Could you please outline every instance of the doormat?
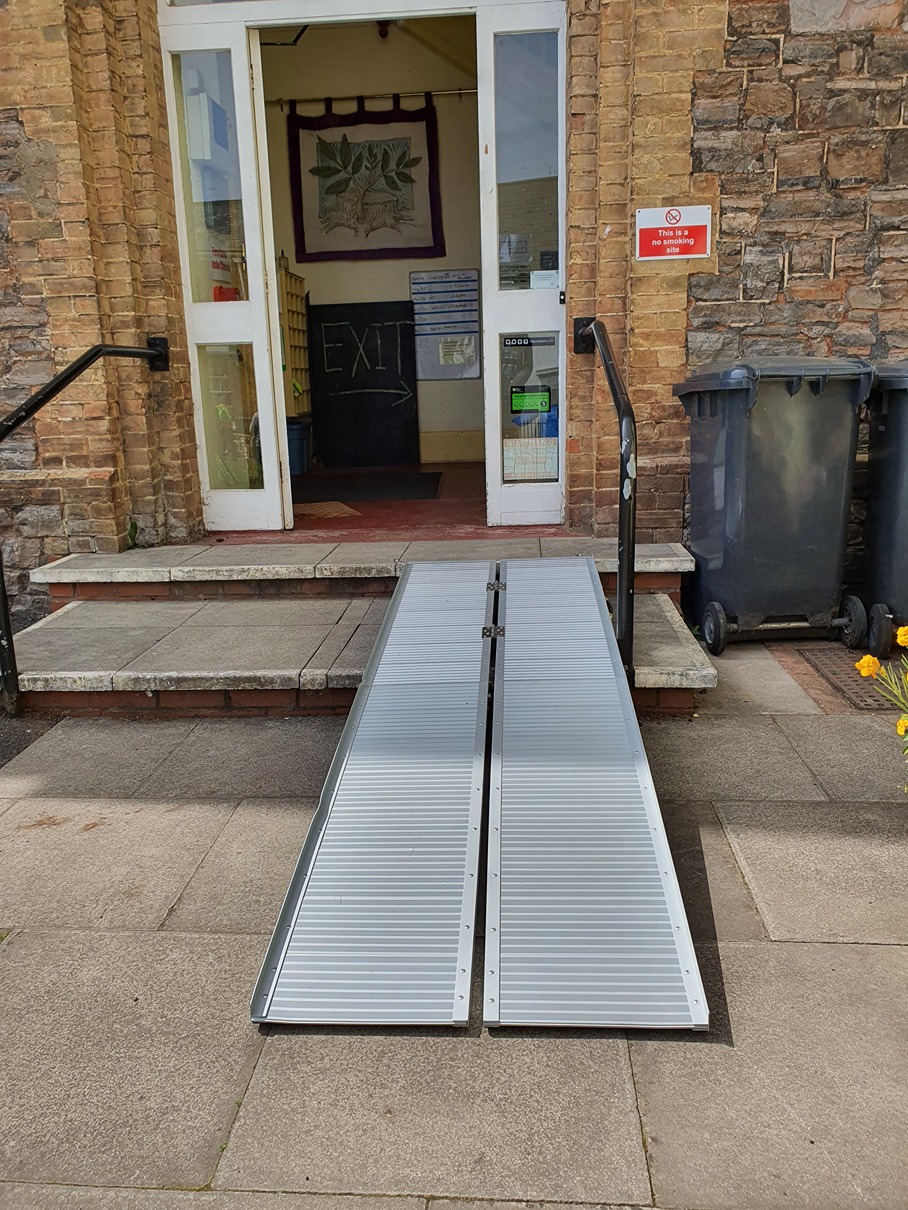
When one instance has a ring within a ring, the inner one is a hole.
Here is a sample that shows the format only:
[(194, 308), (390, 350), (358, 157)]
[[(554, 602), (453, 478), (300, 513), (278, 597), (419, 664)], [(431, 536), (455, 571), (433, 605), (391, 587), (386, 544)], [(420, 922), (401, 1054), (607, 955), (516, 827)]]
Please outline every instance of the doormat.
[(862, 653), (858, 650), (849, 649), (841, 645), (798, 649), (798, 654), (855, 709), (880, 711), (893, 709), (874, 688), (871, 679), (861, 677), (854, 665)]
[(441, 472), (370, 472), (325, 474), (316, 472), (296, 477), (292, 479), (292, 498), (295, 503), (330, 501), (346, 502), (433, 499), (437, 497), (441, 479)]
[(361, 516), (359, 512), (338, 501), (326, 501), (300, 504), (294, 505), (294, 515), (303, 517), (326, 518), (353, 516)]

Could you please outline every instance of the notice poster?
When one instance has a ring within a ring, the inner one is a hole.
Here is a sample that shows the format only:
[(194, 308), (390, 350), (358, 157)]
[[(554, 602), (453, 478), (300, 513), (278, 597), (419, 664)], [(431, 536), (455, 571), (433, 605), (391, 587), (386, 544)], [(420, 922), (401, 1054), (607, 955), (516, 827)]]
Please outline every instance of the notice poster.
[(424, 380), (480, 378), (480, 339), (479, 270), (440, 270), (410, 273), (410, 289), (414, 309), (417, 367), (417, 379)]

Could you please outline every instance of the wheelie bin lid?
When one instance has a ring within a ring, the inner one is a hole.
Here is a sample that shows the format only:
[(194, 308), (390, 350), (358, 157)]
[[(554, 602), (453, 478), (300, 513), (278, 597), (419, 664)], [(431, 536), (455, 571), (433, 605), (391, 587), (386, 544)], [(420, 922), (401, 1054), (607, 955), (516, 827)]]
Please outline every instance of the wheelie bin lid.
[(875, 364), (874, 368), (876, 385), (886, 391), (908, 389), (908, 360), (895, 362)]
[(829, 379), (852, 380), (855, 386), (850, 399), (853, 404), (861, 404), (868, 398), (873, 381), (874, 368), (867, 360), (856, 358), (804, 357), (764, 357), (709, 363), (693, 371), (684, 382), (673, 385), (673, 393), (686, 407), (697, 397), (719, 392), (744, 392), (744, 402), (749, 410), (756, 401), (760, 379), (783, 380), (790, 395), (794, 397), (805, 383), (816, 396), (823, 391)]

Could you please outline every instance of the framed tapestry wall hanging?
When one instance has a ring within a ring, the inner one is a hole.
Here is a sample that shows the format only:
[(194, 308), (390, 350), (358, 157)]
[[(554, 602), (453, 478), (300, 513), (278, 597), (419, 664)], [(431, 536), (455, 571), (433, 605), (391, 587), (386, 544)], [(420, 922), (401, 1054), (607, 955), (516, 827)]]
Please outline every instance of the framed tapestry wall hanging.
[(429, 93), (423, 108), (402, 109), (399, 96), (394, 95), (391, 109), (367, 110), (361, 97), (354, 112), (334, 114), (331, 100), (326, 100), (322, 115), (301, 115), (293, 102), (287, 119), (296, 262), (441, 257), (445, 255), (439, 185), (437, 115)]

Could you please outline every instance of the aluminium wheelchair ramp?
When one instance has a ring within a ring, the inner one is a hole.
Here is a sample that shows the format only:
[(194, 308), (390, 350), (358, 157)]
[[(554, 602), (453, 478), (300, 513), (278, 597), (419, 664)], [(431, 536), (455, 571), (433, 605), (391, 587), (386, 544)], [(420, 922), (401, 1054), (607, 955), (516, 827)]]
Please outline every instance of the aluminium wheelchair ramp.
[(491, 638), (482, 632), (493, 622), (495, 562), (409, 564), (403, 573), (370, 658), (275, 929), (252, 1000), (253, 1021), (286, 1023), (466, 1025), (468, 1016), (480, 844)]
[(649, 768), (600, 581), (592, 559), (549, 559), (502, 562), (497, 622), (505, 628), (496, 650), (490, 795), (484, 999), (486, 1025), (707, 1028), (709, 1013)]

